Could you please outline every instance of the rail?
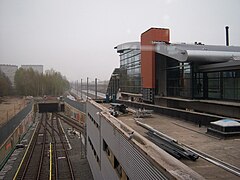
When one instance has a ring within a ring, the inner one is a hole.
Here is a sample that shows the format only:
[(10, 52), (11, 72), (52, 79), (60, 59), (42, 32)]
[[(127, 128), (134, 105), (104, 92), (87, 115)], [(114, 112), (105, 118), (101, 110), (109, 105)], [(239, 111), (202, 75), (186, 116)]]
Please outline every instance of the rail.
[(162, 141), (162, 137), (163, 138), (169, 141), (169, 142), (173, 142), (175, 145), (176, 143), (180, 146), (185, 149), (187, 148), (189, 150), (193, 153), (200, 157), (201, 158), (231, 173), (235, 175), (240, 177), (240, 169), (237, 167), (230, 164), (219, 159), (209, 155), (194, 148), (190, 146), (183, 143), (180, 143), (176, 140), (152, 128), (152, 127), (138, 121), (136, 121), (138, 125), (139, 125), (143, 127), (148, 130), (157, 134), (159, 134), (159, 136), (155, 136), (155, 141), (152, 141), (157, 145), (158, 145), (162, 142), (158, 143), (158, 141)]
[[(32, 136), (28, 147), (20, 164), (20, 165), (15, 174), (14, 179), (57, 179), (61, 178), (68, 179), (75, 179), (73, 169), (66, 145), (67, 140), (65, 140), (64, 131), (60, 123), (61, 123), (57, 116), (52, 115), (51, 118), (46, 119), (46, 115), (41, 117), (41, 119), (36, 128)], [(45, 171), (45, 169), (49, 169), (49, 171)]]
[(49, 157), (50, 161), (49, 166), (50, 166), (49, 171), (49, 180), (53, 179), (52, 178), (52, 143), (50, 143), (50, 153), (49, 151), (50, 156)]
[[(30, 147), (31, 146), (28, 146), (21, 161), (19, 166), (15, 174), (13, 179), (16, 180), (18, 173), (19, 175), (20, 168), (21, 168), (24, 161), (27, 155), (28, 151)], [(33, 140), (33, 138), (37, 130), (37, 128), (34, 130), (34, 131), (29, 143), (31, 144)], [(39, 124), (37, 121), (37, 127), (38, 125)]]
[(202, 152), (196, 149), (185, 144), (182, 144), (186, 147), (190, 149), (197, 154), (198, 154), (198, 156), (211, 163), (231, 173), (235, 175), (240, 177), (240, 169), (237, 167), (230, 164), (219, 159)]
[(84, 130), (85, 132), (84, 128), (84, 124), (78, 121), (74, 120), (71, 118), (64, 115), (60, 113), (57, 113), (57, 116), (66, 123), (78, 130), (82, 133), (84, 134)]
[[(29, 171), (28, 168), (31, 160), (34, 153), (34, 152), (37, 142), (38, 135), (42, 126), (43, 120), (45, 117), (46, 116), (42, 116), (40, 123), (38, 123), (37, 127), (34, 132), (31, 139), (28, 147), (20, 164), (19, 168), (18, 168), (16, 173), (15, 174), (14, 179), (21, 179), (21, 180), (25, 178), (27, 171)], [(41, 164), (38, 164), (38, 170), (37, 174), (40, 170), (41, 166)], [(36, 176), (39, 178), (39, 175)], [(41, 160), (40, 163), (42, 163)], [(37, 160), (36, 162), (38, 162)], [(43, 151), (43, 148), (42, 149)]]
[(68, 154), (67, 149), (64, 142), (63, 143), (63, 138), (62, 137), (64, 133), (63, 132), (63, 128), (62, 130), (60, 126), (60, 122), (61, 121), (57, 120), (57, 127), (59, 130), (60, 134), (59, 138), (60, 136), (60, 140), (63, 146), (65, 155), (67, 160), (68, 167), (71, 175), (71, 179), (75, 179), (73, 170), (71, 162)]

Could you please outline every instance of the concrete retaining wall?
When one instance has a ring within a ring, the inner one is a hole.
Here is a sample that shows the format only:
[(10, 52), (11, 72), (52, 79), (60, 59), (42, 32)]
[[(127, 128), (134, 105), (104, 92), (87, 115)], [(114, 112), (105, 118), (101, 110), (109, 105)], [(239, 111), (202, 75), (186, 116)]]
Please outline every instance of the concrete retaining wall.
[(83, 123), (85, 123), (86, 115), (85, 113), (74, 107), (67, 103), (65, 103), (65, 113), (66, 115), (75, 119)]
[(172, 98), (160, 97), (155, 99), (155, 104), (157, 105), (174, 108), (181, 109), (191, 109), (198, 112), (203, 112), (216, 115), (229, 117), (236, 118), (240, 119), (240, 106), (238, 101), (238, 103), (230, 102), (225, 102), (210, 100), (188, 100), (177, 98)]
[[(2, 128), (1, 129), (1, 133), (7, 134), (9, 131), (8, 137), (1, 143), (0, 152), (0, 168), (1, 170), (3, 166), (8, 158), (11, 154), (15, 148), (16, 144), (18, 144), (29, 128), (32, 124), (34, 119), (34, 114), (32, 106), (32, 104), (30, 104), (20, 112), (12, 119)], [(10, 126), (15, 125), (15, 123), (18, 123), (16, 127), (10, 133), (9, 130), (11, 130)]]
[(210, 122), (218, 120), (224, 118), (223, 116), (212, 115), (203, 113), (195, 112), (188, 111), (174, 108), (159, 106), (150, 104), (146, 104), (137, 102), (127, 101), (122, 100), (118, 100), (119, 103), (122, 103), (128, 106), (129, 107), (133, 107), (138, 109), (141, 108), (149, 109), (153, 110), (156, 113), (167, 115), (173, 117), (179, 118), (188, 121), (190, 121), (197, 124), (205, 125), (209, 125), (210, 123)]

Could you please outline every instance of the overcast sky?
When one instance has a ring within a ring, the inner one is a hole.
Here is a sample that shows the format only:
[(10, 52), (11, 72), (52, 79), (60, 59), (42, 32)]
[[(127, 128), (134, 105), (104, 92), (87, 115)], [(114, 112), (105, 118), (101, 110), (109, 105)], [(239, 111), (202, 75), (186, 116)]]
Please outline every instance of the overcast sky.
[(210, 44), (225, 45), (225, 27), (227, 24), (230, 28), (230, 45), (240, 46), (240, 0), (142, 0), (78, 0), (0, 0), (0, 64), (12, 64), (20, 66), (22, 64), (40, 64), (44, 65), (44, 70), (52, 68), (57, 71), (59, 71), (70, 80), (75, 80), (88, 77), (92, 80), (96, 77), (102, 80), (108, 80), (114, 68), (119, 66), (119, 57), (114, 47), (119, 44), (131, 41), (139, 41), (141, 33), (152, 27), (161, 27), (170, 29), (170, 41), (192, 43), (199, 40), (205, 44)]

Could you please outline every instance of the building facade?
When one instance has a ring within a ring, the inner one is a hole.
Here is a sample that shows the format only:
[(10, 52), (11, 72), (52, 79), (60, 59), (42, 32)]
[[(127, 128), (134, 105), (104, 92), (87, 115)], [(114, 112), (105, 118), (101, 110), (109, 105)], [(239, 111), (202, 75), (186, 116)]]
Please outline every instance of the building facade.
[(140, 85), (134, 88), (127, 64), (131, 66), (131, 55), (127, 55), (135, 48), (134, 46), (137, 42), (121, 44), (115, 47), (120, 55), (120, 80), (119, 88), (122, 95), (122, 99), (127, 100), (143, 102), (180, 109), (209, 113), (237, 118), (239, 118), (239, 110), (233, 111), (233, 109), (239, 109), (240, 105), (240, 46), (214, 45), (205, 45), (199, 42), (191, 44), (181, 43), (170, 43), (170, 30), (163, 28), (151, 28), (141, 34), (141, 40), (140, 45), (137, 49), (140, 53), (138, 56), (137, 78), (134, 77)]
[(9, 79), (12, 85), (13, 87), (14, 85), (14, 77), (16, 72), (18, 68), (16, 65), (10, 65), (0, 64), (0, 69)]
[(125, 43), (115, 47), (120, 55), (120, 88), (123, 93), (133, 96), (131, 93), (139, 94), (145, 102), (153, 103), (161, 101), (161, 99), (168, 97), (190, 99), (195, 99), (233, 101), (240, 101), (240, 47), (234, 46), (227, 46), (205, 45), (201, 43), (189, 44), (176, 44), (170, 43), (170, 33), (169, 29), (159, 28), (150, 28), (150, 29), (141, 34), (141, 43)]
[(115, 68), (113, 72), (109, 81), (107, 89), (107, 93), (106, 94), (108, 98), (112, 99), (116, 98), (117, 94), (119, 90), (119, 85), (120, 73), (119, 68)]
[(157, 86), (158, 80), (156, 80), (156, 57), (155, 46), (155, 42), (165, 42), (169, 43), (170, 37), (170, 33), (169, 29), (161, 28), (150, 28), (150, 29), (146, 31), (141, 34), (141, 64), (142, 84), (142, 89), (143, 100), (149, 102), (154, 102), (154, 98), (156, 86)]
[(31, 67), (34, 71), (39, 73), (40, 74), (44, 73), (43, 72), (43, 65), (21, 65), (21, 68), (26, 69), (30, 69)]
[(155, 76), (156, 80), (155, 91), (155, 96), (164, 96), (185, 98), (192, 99), (201, 99), (224, 100), (240, 101), (240, 47), (207, 45), (199, 44), (169, 44), (161, 42), (155, 44), (156, 60), (156, 72)]
[(116, 46), (115, 48), (119, 54), (120, 58), (120, 62), (119, 75), (120, 76), (119, 83), (119, 87), (121, 94), (123, 97), (129, 95), (130, 93), (132, 97), (141, 97), (142, 89), (141, 82), (142, 84), (141, 73), (141, 58), (140, 43), (138, 42), (128, 42), (130, 43), (126, 43)]

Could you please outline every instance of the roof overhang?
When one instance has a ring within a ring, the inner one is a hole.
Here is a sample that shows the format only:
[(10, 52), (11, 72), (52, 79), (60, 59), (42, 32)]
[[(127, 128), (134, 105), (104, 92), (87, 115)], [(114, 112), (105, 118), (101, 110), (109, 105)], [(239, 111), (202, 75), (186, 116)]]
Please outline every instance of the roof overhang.
[(155, 52), (163, 55), (177, 60), (181, 62), (188, 62), (209, 63), (218, 63), (232, 61), (240, 61), (240, 47), (228, 46), (221, 46), (207, 45), (203, 45), (177, 44), (169, 44), (162, 42), (158, 42), (156, 43), (155, 44)]
[(218, 71), (231, 70), (236, 70), (240, 69), (240, 61), (227, 61), (229, 62), (218, 63), (214, 63), (205, 65), (201, 65), (198, 67), (199, 71), (204, 72)]
[(116, 51), (119, 53), (125, 52), (123, 51), (127, 50), (133, 50), (137, 49), (140, 50), (140, 42), (127, 42), (129, 43), (124, 43), (119, 45), (113, 48), (118, 50)]

